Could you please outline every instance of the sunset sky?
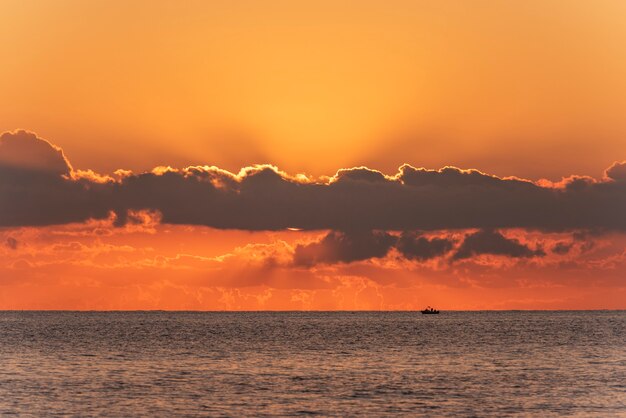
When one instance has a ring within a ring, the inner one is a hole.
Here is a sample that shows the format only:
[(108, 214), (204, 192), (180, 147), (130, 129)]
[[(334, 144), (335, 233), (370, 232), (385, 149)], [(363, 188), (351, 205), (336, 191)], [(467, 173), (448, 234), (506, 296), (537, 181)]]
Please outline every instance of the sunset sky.
[(0, 309), (191, 309), (195, 310), (416, 309), (431, 305), (444, 309), (626, 309), (626, 2), (621, 0), (461, 1), (377, 0), (333, 1), (72, 1), (3, 0), (0, 4), (0, 263)]

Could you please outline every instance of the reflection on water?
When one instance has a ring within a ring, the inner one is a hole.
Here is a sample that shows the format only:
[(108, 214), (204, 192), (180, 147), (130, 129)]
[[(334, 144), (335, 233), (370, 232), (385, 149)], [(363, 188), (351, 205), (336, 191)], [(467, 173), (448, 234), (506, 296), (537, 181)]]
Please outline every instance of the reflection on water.
[(93, 313), (61, 312), (0, 312), (0, 414), (153, 415), (175, 414), (224, 415), (304, 414), (341, 415), (387, 415), (395, 413), (446, 416), (529, 414), (626, 415), (626, 312), (445, 312), (437, 316), (405, 312), (383, 313), (173, 313), (169, 312)]

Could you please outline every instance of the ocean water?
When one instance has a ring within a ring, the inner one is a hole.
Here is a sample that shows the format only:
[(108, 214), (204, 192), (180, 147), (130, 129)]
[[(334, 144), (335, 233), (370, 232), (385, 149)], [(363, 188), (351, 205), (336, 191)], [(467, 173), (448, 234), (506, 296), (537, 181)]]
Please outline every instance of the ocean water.
[(251, 312), (247, 313), (139, 312), (0, 312), (0, 415), (44, 416), (60, 415), (79, 416), (261, 416), (268, 415), (377, 416), (400, 415), (424, 416), (626, 416), (626, 311), (593, 312), (443, 312), (439, 315), (423, 315), (412, 312)]

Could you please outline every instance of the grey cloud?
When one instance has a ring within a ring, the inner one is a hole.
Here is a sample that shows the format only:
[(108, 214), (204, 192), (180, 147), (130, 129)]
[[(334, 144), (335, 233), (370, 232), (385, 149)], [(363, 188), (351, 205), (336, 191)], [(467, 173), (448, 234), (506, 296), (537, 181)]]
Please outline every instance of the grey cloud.
[(18, 130), (13, 132), (6, 132), (0, 135), (0, 167), (40, 172), (52, 175), (69, 175), (72, 168), (61, 150), (42, 139), (37, 137), (34, 133), (22, 130)]
[(570, 242), (571, 243), (565, 242), (557, 242), (552, 246), (551, 251), (556, 254), (563, 255), (569, 253), (569, 252), (572, 248), (574, 244)]
[(545, 252), (540, 248), (534, 250), (514, 239), (507, 238), (498, 231), (488, 230), (481, 230), (474, 233), (467, 235), (460, 246), (453, 255), (453, 260), (460, 260), (484, 254), (499, 255), (517, 258), (527, 258), (541, 256), (545, 256)]
[(392, 248), (396, 248), (402, 257), (410, 260), (423, 261), (443, 256), (452, 250), (454, 243), (451, 239), (434, 237), (430, 238), (425, 237), (416, 232), (406, 231), (398, 236), (382, 231), (331, 231), (319, 241), (304, 245), (298, 245), (295, 250), (294, 257), (294, 265), (309, 266), (320, 264), (347, 263), (386, 256)]
[(18, 240), (16, 238), (12, 237), (7, 237), (6, 242), (5, 240), (5, 245), (9, 248), (13, 250), (15, 250), (18, 248), (19, 244)]
[(451, 261), (466, 259), (485, 254), (497, 255), (514, 258), (525, 258), (546, 256), (545, 252), (540, 248), (532, 249), (515, 239), (508, 238), (498, 231), (490, 230), (481, 230), (465, 236), (460, 245), (455, 249), (455, 241), (448, 237), (425, 237), (418, 232), (410, 231), (404, 231), (398, 236), (380, 231), (355, 231), (347, 232), (331, 231), (319, 241), (296, 247), (293, 260), (295, 265), (306, 266), (321, 264), (348, 263), (386, 256), (392, 248), (396, 249), (401, 256), (409, 260), (421, 262), (440, 257), (445, 257), (448, 253), (452, 253)]
[(616, 181), (626, 181), (626, 160), (621, 162), (616, 162), (612, 165), (606, 170), (606, 176)]
[(396, 241), (396, 237), (386, 232), (372, 231), (358, 231), (348, 232), (332, 231), (319, 241), (305, 245), (298, 245), (295, 250), (294, 257), (294, 264), (298, 265), (307, 266), (318, 264), (346, 263), (374, 258), (385, 257)]
[(423, 261), (437, 257), (442, 256), (452, 250), (454, 243), (451, 239), (445, 238), (428, 238), (421, 236), (417, 233), (408, 231), (409, 232), (403, 232), (396, 243), (396, 247), (401, 254), (407, 259), (414, 260)]

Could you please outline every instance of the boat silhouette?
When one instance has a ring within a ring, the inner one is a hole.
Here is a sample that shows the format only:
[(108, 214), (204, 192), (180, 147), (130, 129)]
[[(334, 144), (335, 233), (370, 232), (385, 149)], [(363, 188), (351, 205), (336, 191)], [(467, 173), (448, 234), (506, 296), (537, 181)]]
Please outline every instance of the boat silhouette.
[(440, 312), (440, 311), (433, 308), (429, 306), (428, 307), (420, 312), (423, 314), (439, 314)]

